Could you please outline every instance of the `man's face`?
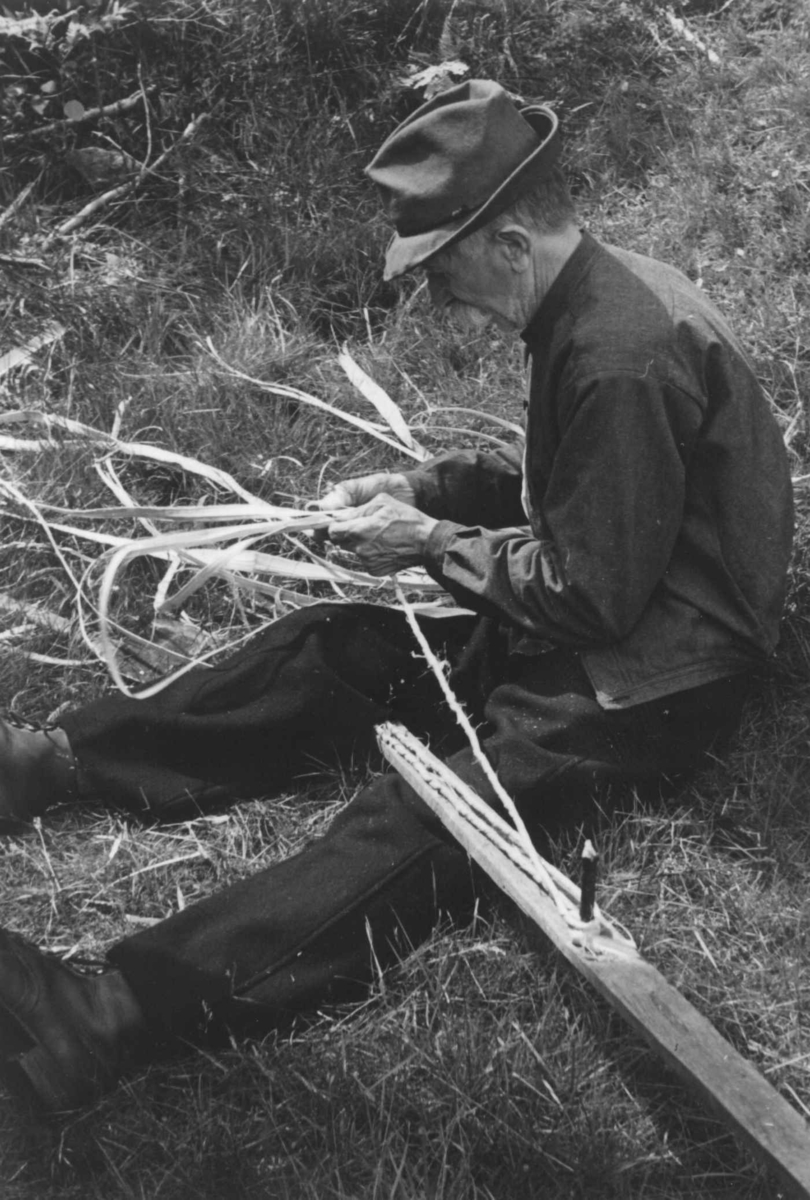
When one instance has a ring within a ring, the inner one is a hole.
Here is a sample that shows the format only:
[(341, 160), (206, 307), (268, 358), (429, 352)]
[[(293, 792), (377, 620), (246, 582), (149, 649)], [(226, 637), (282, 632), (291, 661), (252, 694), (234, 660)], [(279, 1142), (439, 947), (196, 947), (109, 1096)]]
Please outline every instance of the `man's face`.
[(515, 277), (499, 249), (497, 241), (485, 231), (479, 231), (448, 248), (439, 251), (424, 263), (431, 301), (435, 307), (447, 313), (459, 327), (469, 332), (477, 332), (493, 320), (503, 328), (515, 328), (511, 319), (515, 295)]

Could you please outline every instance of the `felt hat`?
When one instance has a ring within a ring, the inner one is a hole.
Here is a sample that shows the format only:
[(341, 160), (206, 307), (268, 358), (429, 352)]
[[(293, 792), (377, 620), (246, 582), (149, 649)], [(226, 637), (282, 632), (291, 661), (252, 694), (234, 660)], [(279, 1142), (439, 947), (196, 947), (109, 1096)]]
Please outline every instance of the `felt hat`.
[(435, 96), (399, 125), (381, 147), (365, 172), (380, 188), (383, 204), (396, 232), (386, 252), (385, 279), (391, 279), (415, 267), (442, 248), (461, 240), (493, 219), (530, 188), (550, 174), (560, 152), (557, 116), (543, 104), (518, 109), (502, 86), (487, 80), (468, 80)]

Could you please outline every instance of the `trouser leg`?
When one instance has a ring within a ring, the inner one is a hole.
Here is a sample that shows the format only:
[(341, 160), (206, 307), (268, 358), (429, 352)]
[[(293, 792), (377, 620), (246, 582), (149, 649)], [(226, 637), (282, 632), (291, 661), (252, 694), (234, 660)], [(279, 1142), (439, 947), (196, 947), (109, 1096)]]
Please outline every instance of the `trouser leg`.
[[(324, 1003), (354, 996), (372, 977), (376, 962), (385, 967), (400, 950), (425, 938), (441, 912), (462, 917), (474, 904), (476, 883), (464, 853), (444, 835), (436, 818), (401, 779), (391, 774), (378, 779), (349, 804), (320, 841), (299, 854), (229, 888), (116, 945), (109, 957), (121, 968), (150, 1018), (191, 1034), (199, 1025), (203, 1001), (228, 1024), (267, 1030)], [(535, 826), (548, 829), (592, 819), (595, 805), (605, 800), (611, 788), (658, 783), (664, 775), (683, 775), (694, 769), (716, 734), (732, 721), (746, 689), (737, 681), (727, 681), (620, 714), (603, 712), (575, 656), (563, 654), (513, 665), (511, 678), (491, 694), (484, 746), (506, 787)], [(467, 748), (449, 757), (451, 767), (491, 803), (494, 799), (483, 772)]]
[(472, 910), (475, 896), (472, 873), (466, 854), (435, 825), (419, 800), (397, 775), (380, 776), (361, 792), (333, 822), (325, 836), (300, 853), (234, 885), (121, 942), (110, 951), (109, 958), (123, 972), (150, 1020), (193, 1037), (204, 1018), (203, 1005), (228, 1027), (263, 1031), (287, 1025), (292, 1019), (330, 1003), (359, 997), (379, 966), (383, 968), (427, 936), (442, 914), (463, 920)]
[[(512, 656), (502, 681), (490, 694), (484, 710), (488, 732), (483, 744), (501, 782), (528, 820), (549, 835), (569, 827), (590, 828), (633, 791), (644, 800), (657, 799), (681, 786), (705, 760), (706, 754), (736, 729), (750, 686), (747, 675), (736, 675), (626, 709), (605, 711), (598, 703), (578, 656), (560, 649), (534, 659)], [(464, 775), (467, 754), (463, 751), (459, 760), (453, 759), (454, 768)]]
[[(129, 699), (115, 692), (65, 717), (62, 724), (78, 761), (82, 792), (141, 814), (173, 818), (238, 797), (272, 794), (315, 763), (368, 748), (375, 724), (392, 716), (426, 732), (441, 708), (438, 690), (402, 613), (370, 605), (323, 604), (302, 610), (279, 620), (219, 667), (194, 669), (150, 700)], [(466, 644), (473, 626), (473, 618), (429, 620), (424, 625), (436, 643)]]

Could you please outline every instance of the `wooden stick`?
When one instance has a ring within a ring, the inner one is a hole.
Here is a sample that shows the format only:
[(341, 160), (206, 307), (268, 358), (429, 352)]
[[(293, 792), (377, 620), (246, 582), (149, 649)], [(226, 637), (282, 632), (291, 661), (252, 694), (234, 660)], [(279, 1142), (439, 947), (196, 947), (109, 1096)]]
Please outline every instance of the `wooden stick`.
[(401, 725), (386, 723), (377, 727), (378, 742), (385, 757), (440, 818), (452, 835), (499, 886), (646, 1041), (657, 1054), (698, 1093), (705, 1104), (747, 1142), (753, 1151), (776, 1173), (784, 1187), (799, 1200), (810, 1198), (810, 1128), (807, 1122), (716, 1030), (635, 948), (601, 935), (586, 937), (571, 928), (558, 909), (533, 881), (527, 859), (524, 871), (464, 816), (469, 788)]
[(0, 253), (0, 265), (5, 266), (14, 266), (29, 269), (33, 269), (48, 270), (47, 264), (41, 260), (32, 258)]
[(176, 142), (165, 151), (149, 166), (143, 167), (139, 173), (125, 183), (107, 191), (96, 197), (74, 216), (65, 222), (49, 235), (44, 244), (48, 245), (55, 237), (67, 235), (97, 211), (115, 200), (123, 197), (138, 186), (146, 178), (157, 171), (171, 154), (196, 134), (201, 125), (208, 119), (208, 114), (202, 114), (189, 124)]
[[(87, 109), (79, 117), (60, 119), (51, 123), (25, 131), (6, 135), (5, 141), (7, 145), (22, 141), (28, 141), (83, 124), (101, 117), (113, 116), (131, 109), (144, 99), (144, 93), (140, 90), (128, 97), (105, 106)], [(148, 91), (154, 91), (153, 87)]]
[(590, 840), (586, 840), (581, 856), (582, 874), (580, 908), (580, 917), (583, 922), (590, 921), (593, 917), (596, 895), (597, 862), (598, 856)]

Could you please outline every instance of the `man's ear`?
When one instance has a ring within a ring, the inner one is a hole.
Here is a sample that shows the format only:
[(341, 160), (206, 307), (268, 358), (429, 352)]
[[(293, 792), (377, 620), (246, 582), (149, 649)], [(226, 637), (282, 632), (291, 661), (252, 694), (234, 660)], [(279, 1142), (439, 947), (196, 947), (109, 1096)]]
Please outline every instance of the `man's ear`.
[(515, 223), (504, 226), (496, 233), (496, 241), (503, 254), (514, 272), (520, 273), (526, 270), (532, 261), (532, 241), (531, 236), (524, 226)]

